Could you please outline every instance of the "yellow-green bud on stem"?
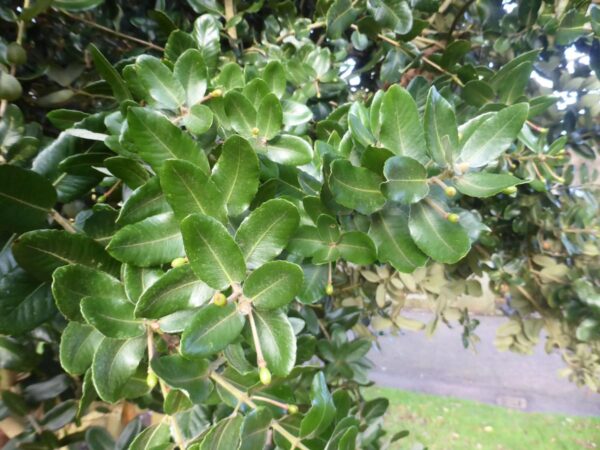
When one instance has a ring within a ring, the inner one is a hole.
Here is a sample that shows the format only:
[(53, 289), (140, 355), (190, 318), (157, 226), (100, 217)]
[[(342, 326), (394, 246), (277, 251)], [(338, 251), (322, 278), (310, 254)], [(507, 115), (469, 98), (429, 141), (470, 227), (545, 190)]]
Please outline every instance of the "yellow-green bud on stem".
[(507, 195), (512, 195), (516, 193), (517, 191), (517, 190), (516, 186), (511, 186), (506, 188), (501, 192)]
[(447, 186), (444, 191), (447, 197), (454, 197), (457, 193), (456, 189), (454, 187), (450, 186)]
[(221, 89), (216, 89), (212, 91), (210, 95), (212, 97), (220, 97), (224, 94), (223, 93)]
[(266, 367), (261, 367), (259, 371), (259, 376), (260, 380), (263, 385), (268, 385), (271, 383), (272, 377), (270, 370)]
[(254, 137), (258, 136), (260, 131), (259, 128), (255, 127), (254, 126), (251, 130), (251, 132)]
[(289, 404), (288, 407), (288, 413), (294, 415), (292, 414), (297, 414), (299, 411), (298, 406), (297, 406), (293, 404)]
[(188, 263), (188, 261), (187, 257), (178, 257), (180, 258), (175, 258), (171, 263), (171, 267), (174, 268), (180, 267)]
[(158, 381), (158, 377), (157, 376), (153, 371), (149, 370), (147, 374), (146, 382), (149, 388), (152, 389), (155, 387)]
[(460, 219), (459, 215), (454, 213), (451, 213), (447, 215), (447, 220), (452, 223), (458, 223)]
[(332, 284), (331, 283), (326, 286), (326, 290), (325, 291), (327, 295), (333, 295), (334, 291), (334, 288)]
[(226, 296), (222, 293), (221, 292), (217, 292), (213, 297), (213, 302), (216, 306), (220, 306), (221, 307), (226, 305), (227, 304), (227, 300)]

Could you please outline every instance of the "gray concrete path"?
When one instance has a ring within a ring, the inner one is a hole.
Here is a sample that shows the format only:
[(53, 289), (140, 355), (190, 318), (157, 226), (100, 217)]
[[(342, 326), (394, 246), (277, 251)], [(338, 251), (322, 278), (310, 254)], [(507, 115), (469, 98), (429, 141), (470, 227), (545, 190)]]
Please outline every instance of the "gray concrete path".
[[(481, 340), (477, 347), (477, 353), (463, 348), (461, 340), (462, 328), (449, 329), (442, 324), (430, 340), (423, 333), (407, 332), (399, 336), (381, 337), (381, 350), (373, 349), (368, 356), (377, 365), (370, 377), (379, 385), (411, 391), (469, 399), (528, 411), (600, 416), (600, 394), (594, 394), (586, 388), (578, 388), (567, 380), (558, 377), (558, 372), (564, 365), (559, 355), (546, 355), (541, 344), (537, 347), (534, 355), (524, 356), (509, 352), (498, 352), (493, 344), (496, 329), (507, 319), (496, 317), (477, 317), (481, 322), (476, 331)], [(427, 322), (430, 314), (413, 312), (410, 316)]]

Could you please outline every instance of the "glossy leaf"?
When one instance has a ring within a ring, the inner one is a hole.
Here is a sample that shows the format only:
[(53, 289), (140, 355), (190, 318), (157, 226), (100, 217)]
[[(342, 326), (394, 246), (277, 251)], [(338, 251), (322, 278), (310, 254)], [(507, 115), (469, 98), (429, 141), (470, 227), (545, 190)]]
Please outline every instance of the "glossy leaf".
[(496, 159), (509, 147), (516, 138), (524, 123), (527, 118), (528, 112), (528, 105), (525, 103), (520, 103), (515, 105), (505, 108), (491, 116), (476, 127), (468, 138), (463, 141), (460, 155), (460, 159), (465, 163), (474, 168), (483, 166)]
[(235, 416), (226, 418), (218, 422), (207, 434), (198, 450), (222, 450), (237, 449), (240, 444), (240, 436), (243, 418), (240, 414)]
[(383, 180), (381, 177), (367, 169), (353, 166), (350, 161), (342, 160), (335, 160), (331, 166), (331, 174), (329, 180), (330, 187), (336, 201), (343, 206), (354, 209), (364, 214), (370, 214), (382, 208), (385, 203), (385, 198), (380, 190), (379, 186)]
[(254, 310), (253, 315), (255, 320), (258, 337), (268, 369), (275, 375), (285, 377), (290, 373), (294, 366), (296, 358), (296, 338), (293, 329), (287, 316), (281, 310), (272, 310), (268, 311), (260, 310)]
[(283, 114), (280, 102), (279, 101), (275, 94), (268, 94), (263, 98), (257, 111), (256, 127), (258, 128), (258, 136), (263, 137), (268, 140), (274, 138), (281, 130), (283, 122)]
[(104, 338), (97, 348), (93, 361), (92, 368), (92, 376), (94, 385), (98, 394), (102, 400), (112, 403), (114, 403), (121, 399), (122, 393), (127, 384), (135, 373), (141, 360), (145, 353), (146, 349), (146, 341), (145, 337), (122, 340), (108, 338)]
[(172, 72), (157, 58), (147, 55), (142, 55), (137, 58), (136, 63), (138, 67), (137, 73), (142, 83), (149, 92), (152, 98), (158, 102), (163, 106), (170, 109), (175, 109), (181, 106), (186, 101), (186, 95), (184, 89), (179, 81), (174, 76)]
[(461, 259), (467, 254), (470, 249), (470, 240), (465, 230), (457, 223), (451, 223), (445, 218), (440, 213), (424, 202), (421, 202), (411, 206), (409, 222), (410, 233), (416, 244), (423, 252), (437, 261), (449, 264), (453, 264)]
[(489, 197), (497, 194), (503, 191), (504, 189), (524, 183), (525, 181), (508, 174), (499, 174), (483, 172), (471, 172), (460, 176), (456, 180), (456, 188), (463, 194), (474, 197)]
[(81, 303), (81, 312), (86, 321), (105, 336), (117, 339), (124, 339), (136, 337), (144, 334), (145, 329), (142, 321), (134, 318), (134, 306), (130, 301), (119, 298), (105, 298), (93, 296), (88, 297), (84, 297)]
[(42, 227), (47, 221), (49, 212), (56, 202), (57, 198), (55, 189), (47, 179), (33, 171), (10, 165), (0, 165), (0, 229), (5, 231), (18, 232), (26, 231)]
[(287, 165), (297, 166), (309, 163), (312, 159), (313, 153), (311, 145), (305, 140), (299, 137), (287, 134), (282, 134), (270, 141), (269, 141), (265, 148), (260, 150), (272, 161), (280, 164)]
[(424, 117), (425, 139), (430, 157), (441, 167), (445, 167), (454, 160), (454, 153), (458, 148), (458, 133), (456, 119), (453, 109), (446, 99), (439, 94), (435, 87), (432, 87), (428, 94)]
[(417, 161), (411, 158), (399, 156), (395, 156), (386, 160), (383, 171), (385, 177), (388, 181), (382, 184), (382, 190), (386, 197), (394, 201), (404, 204), (416, 203), (427, 195), (429, 191), (429, 187), (427, 177), (427, 172), (424, 166)]
[(284, 306), (292, 301), (296, 295), (300, 293), (303, 285), (303, 274), (302, 270), (298, 265), (285, 261), (272, 261), (261, 266), (250, 274), (244, 283), (243, 291), (245, 296), (251, 300), (256, 308), (263, 309), (275, 309)]
[(398, 272), (410, 273), (426, 264), (428, 257), (417, 247), (410, 234), (407, 215), (399, 211), (395, 212), (382, 212), (378, 213), (372, 217), (372, 222), (369, 231), (369, 235), (375, 243), (377, 247), (378, 259), (382, 262), (389, 262)]
[(183, 242), (178, 223), (173, 214), (167, 213), (150, 217), (134, 224), (125, 226), (115, 234), (107, 248), (108, 252), (117, 259), (123, 262), (132, 264), (142, 267), (147, 267), (171, 262), (174, 258), (184, 256)]
[(300, 436), (304, 437), (309, 436), (317, 436), (327, 428), (333, 420), (335, 416), (335, 406), (327, 385), (325, 377), (323, 373), (319, 371), (315, 376), (312, 382), (311, 389), (311, 407), (302, 420), (300, 431)]
[(102, 77), (110, 86), (117, 101), (122, 102), (132, 98), (128, 88), (123, 80), (117, 71), (110, 62), (109, 62), (95, 45), (90, 44), (88, 48), (96, 69)]
[(186, 102), (189, 108), (195, 105), (203, 99), (206, 92), (207, 86), (208, 74), (205, 62), (200, 51), (192, 48), (187, 50), (177, 58), (174, 68), (174, 75), (184, 89), (186, 97)]
[(409, 93), (398, 85), (394, 85), (384, 94), (380, 111), (380, 119), (381, 123), (380, 140), (385, 147), (397, 155), (410, 157), (422, 163), (427, 163), (426, 150), (426, 144), (415, 101)]
[(221, 290), (236, 282), (240, 282), (245, 276), (246, 266), (242, 252), (224, 226), (214, 218), (197, 214), (186, 217), (181, 224), (181, 229), (186, 251), (192, 268), (196, 275), (210, 287)]
[(133, 192), (130, 197), (126, 200), (121, 209), (118, 216), (117, 221), (120, 225), (126, 225), (135, 223), (143, 220), (147, 218), (172, 211), (162, 191), (158, 177), (154, 177)]
[(100, 300), (105, 299), (121, 299), (125, 300), (127, 298), (122, 284), (115, 278), (104, 272), (78, 264), (72, 264), (57, 268), (52, 275), (52, 292), (59, 310), (68, 320), (75, 321), (84, 321), (80, 311), (80, 304), (84, 297), (95, 296)]
[(359, 231), (351, 231), (343, 234), (336, 246), (340, 256), (342, 258), (349, 262), (365, 265), (373, 263), (377, 256), (375, 245), (368, 235)]
[(104, 271), (113, 275), (118, 275), (119, 264), (107, 254), (102, 246), (89, 237), (79, 234), (72, 234), (65, 231), (53, 230), (40, 230), (26, 233), (20, 236), (13, 245), (13, 254), (19, 265), (32, 275), (41, 280), (48, 280), (56, 268), (69, 264), (78, 264)]
[(153, 425), (145, 429), (135, 437), (128, 449), (129, 450), (139, 450), (162, 449), (161, 445), (169, 444), (171, 435), (169, 425), (165, 423), (158, 423), (160, 424)]
[(151, 365), (153, 371), (172, 388), (180, 389), (186, 392), (193, 403), (199, 404), (206, 400), (212, 389), (212, 382), (208, 379), (209, 371), (209, 361), (204, 359), (194, 360), (189, 360), (177, 354), (173, 354), (153, 359)]
[(69, 322), (63, 332), (61, 337), (59, 354), (60, 358), (60, 364), (66, 372), (72, 375), (81, 375), (85, 373), (92, 363), (95, 352), (103, 338), (103, 336), (91, 326), (86, 324), (81, 324), (77, 322)]
[(221, 192), (216, 185), (200, 168), (189, 162), (180, 160), (166, 160), (160, 171), (160, 181), (166, 198), (173, 209), (176, 218), (181, 221), (190, 214), (200, 213), (224, 221), (226, 215), (225, 206), (225, 200)]
[(245, 415), (241, 430), (241, 441), (239, 450), (263, 450), (267, 445), (271, 423), (273, 416), (270, 410), (264, 407), (260, 407)]
[(359, 12), (353, 5), (353, 3), (349, 0), (335, 0), (327, 12), (327, 33), (330, 38), (334, 39), (339, 38), (346, 29), (352, 24), (353, 24)]
[(252, 136), (252, 131), (256, 125), (257, 115), (256, 111), (248, 99), (242, 94), (236, 91), (230, 91), (225, 97), (225, 110), (233, 128), (239, 133), (245, 136)]
[(249, 143), (244, 139), (238, 136), (233, 136), (226, 140), (222, 148), (221, 155), (213, 168), (213, 172), (211, 178), (223, 194), (229, 215), (237, 216), (247, 209), (258, 189), (259, 179), (259, 165), (257, 156)]
[(296, 230), (300, 220), (297, 208), (291, 203), (282, 199), (273, 199), (264, 203), (252, 212), (242, 223), (238, 229), (235, 238), (239, 245), (248, 267), (252, 268), (257, 267), (279, 255), (286, 246), (289, 240)]
[(127, 136), (134, 144), (136, 153), (156, 171), (159, 171), (166, 159), (181, 159), (191, 162), (208, 174), (209, 170), (208, 162), (204, 152), (200, 149), (189, 135), (172, 123), (164, 116), (147, 108), (129, 108), (127, 118), (128, 127)]
[(184, 356), (192, 358), (203, 358), (214, 354), (222, 350), (240, 335), (246, 319), (238, 312), (235, 304), (230, 303), (224, 306), (219, 306), (212, 304), (207, 305), (200, 310), (182, 334), (181, 347), (181, 351)]
[(143, 317), (153, 319), (159, 319), (175, 312), (194, 308), (204, 304), (214, 295), (214, 290), (208, 287), (205, 283), (198, 279), (188, 263), (186, 265), (176, 268), (170, 270), (161, 277), (144, 292), (136, 306), (135, 311), (136, 317)]

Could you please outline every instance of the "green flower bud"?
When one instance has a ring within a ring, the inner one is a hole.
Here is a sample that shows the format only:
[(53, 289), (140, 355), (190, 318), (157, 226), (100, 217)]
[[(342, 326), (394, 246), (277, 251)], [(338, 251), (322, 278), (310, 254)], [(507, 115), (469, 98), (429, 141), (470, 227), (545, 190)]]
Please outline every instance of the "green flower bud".
[(297, 414), (299, 411), (298, 407), (296, 405), (292, 404), (288, 405), (288, 413), (294, 415), (292, 414)]
[(180, 258), (175, 258), (171, 263), (171, 267), (174, 268), (180, 267), (188, 263), (188, 259), (185, 257), (178, 257)]
[(152, 389), (155, 387), (158, 381), (158, 378), (156, 374), (152, 371), (148, 371), (147, 377), (146, 380), (146, 384)]
[(506, 188), (501, 192), (507, 195), (512, 195), (516, 193), (517, 191), (517, 190), (516, 186), (511, 186)]
[(454, 187), (450, 186), (447, 186), (444, 191), (447, 197), (454, 197), (457, 193), (456, 189)]
[(454, 213), (451, 213), (447, 215), (447, 220), (452, 223), (458, 223), (460, 219), (459, 215)]
[(213, 302), (216, 306), (220, 306), (221, 307), (226, 305), (227, 304), (227, 300), (226, 296), (222, 293), (221, 292), (217, 292), (213, 297)]
[(327, 295), (333, 295), (334, 291), (334, 288), (332, 284), (330, 283), (326, 286), (326, 290), (325, 291)]
[(268, 385), (271, 383), (272, 377), (270, 370), (266, 367), (261, 367), (259, 371), (259, 376), (260, 380), (263, 385)]

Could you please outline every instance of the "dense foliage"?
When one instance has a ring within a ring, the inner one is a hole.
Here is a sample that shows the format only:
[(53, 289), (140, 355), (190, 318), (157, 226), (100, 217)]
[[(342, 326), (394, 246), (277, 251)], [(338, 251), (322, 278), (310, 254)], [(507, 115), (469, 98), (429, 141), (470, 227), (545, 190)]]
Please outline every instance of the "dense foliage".
[[(580, 161), (595, 158), (600, 130), (600, 9), (584, 1), (459, 2), (430, 0), (234, 1), (123, 2), (115, 0), (29, 0), (0, 7), (0, 156), (0, 365), (3, 370), (1, 415), (22, 421), (22, 430), (4, 448), (47, 449), (84, 443), (90, 448), (295, 449), (384, 449), (404, 435), (388, 436), (382, 426), (387, 400), (364, 401), (360, 388), (369, 384), (367, 354), (378, 333), (425, 327), (402, 314), (409, 296), (427, 296), (436, 303), (436, 319), (426, 327), (431, 331), (441, 322), (463, 326), (465, 346), (475, 341), (476, 324), (455, 301), (466, 295), (479, 296), (491, 286), (509, 320), (498, 332), (497, 347), (527, 353), (545, 332), (547, 351), (560, 351), (568, 365), (566, 375), (596, 391), (600, 388), (600, 300), (596, 172)], [(105, 411), (106, 404), (122, 404), (125, 429), (117, 440), (102, 428), (85, 426), (89, 411)], [(129, 420), (134, 408), (156, 411), (152, 426), (142, 416)]]

